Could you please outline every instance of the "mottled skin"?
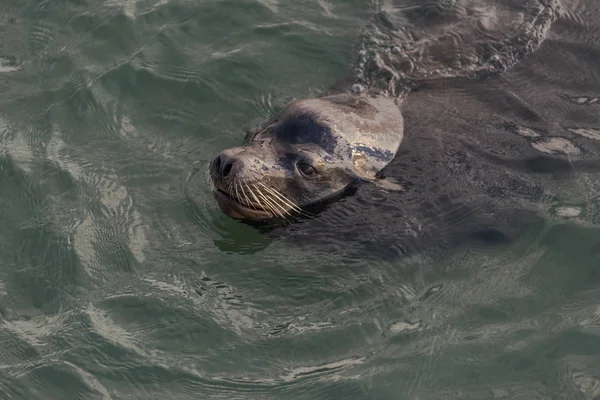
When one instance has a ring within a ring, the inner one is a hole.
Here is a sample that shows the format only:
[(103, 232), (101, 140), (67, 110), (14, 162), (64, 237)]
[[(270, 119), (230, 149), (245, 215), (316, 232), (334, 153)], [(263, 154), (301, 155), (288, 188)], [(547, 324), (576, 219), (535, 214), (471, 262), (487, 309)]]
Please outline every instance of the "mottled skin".
[(232, 217), (245, 220), (261, 220), (301, 214), (306, 207), (333, 198), (358, 180), (369, 180), (397, 190), (401, 187), (380, 176), (381, 172), (394, 158), (404, 136), (404, 125), (400, 107), (406, 93), (418, 84), (443, 78), (476, 77), (504, 70), (539, 46), (556, 15), (558, 0), (394, 0), (390, 6), (379, 11), (364, 31), (358, 47), (358, 56), (351, 75), (338, 90), (319, 98), (296, 101), (286, 106), (278, 116), (249, 133), (241, 146), (224, 150), (211, 161), (210, 171), (217, 201), (222, 211)]

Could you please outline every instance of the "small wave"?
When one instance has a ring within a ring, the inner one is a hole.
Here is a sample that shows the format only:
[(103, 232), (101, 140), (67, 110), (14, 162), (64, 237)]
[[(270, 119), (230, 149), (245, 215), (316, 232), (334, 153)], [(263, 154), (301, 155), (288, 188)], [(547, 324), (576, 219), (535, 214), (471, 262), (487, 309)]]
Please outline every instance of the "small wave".
[(14, 59), (4, 57), (0, 57), (0, 73), (11, 72), (19, 71), (22, 69), (22, 65)]

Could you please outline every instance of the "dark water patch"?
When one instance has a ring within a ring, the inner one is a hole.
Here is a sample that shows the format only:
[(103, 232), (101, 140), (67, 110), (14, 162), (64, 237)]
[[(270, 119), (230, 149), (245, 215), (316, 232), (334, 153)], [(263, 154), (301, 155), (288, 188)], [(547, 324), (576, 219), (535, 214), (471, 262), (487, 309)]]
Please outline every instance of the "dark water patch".
[[(30, 240), (24, 241), (18, 253), (15, 261), (20, 267), (15, 278), (28, 294), (33, 307), (51, 310), (59, 310), (61, 301), (69, 299), (79, 280), (78, 276), (82, 273), (77, 257), (66, 238), (62, 238), (54, 233), (41, 227), (37, 229), (25, 229), (20, 233), (24, 237), (30, 237)], [(53, 268), (54, 265), (61, 265), (60, 269)]]

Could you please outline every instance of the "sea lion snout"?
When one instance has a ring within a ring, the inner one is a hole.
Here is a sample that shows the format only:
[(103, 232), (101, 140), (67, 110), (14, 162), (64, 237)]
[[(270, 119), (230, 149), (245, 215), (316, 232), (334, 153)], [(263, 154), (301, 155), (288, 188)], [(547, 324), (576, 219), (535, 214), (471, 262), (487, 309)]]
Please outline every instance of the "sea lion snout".
[(224, 185), (231, 181), (235, 181), (242, 172), (244, 168), (244, 159), (243, 155), (244, 149), (240, 147), (233, 147), (235, 148), (226, 149), (215, 156), (211, 163), (211, 176), (215, 185)]
[(256, 148), (256, 146), (241, 146), (227, 149), (218, 154), (211, 163), (211, 176), (215, 185), (219, 187), (225, 186), (237, 182), (241, 182), (250, 183), (258, 181), (268, 174), (273, 175), (277, 175), (277, 167), (276, 162), (264, 152), (262, 148)]

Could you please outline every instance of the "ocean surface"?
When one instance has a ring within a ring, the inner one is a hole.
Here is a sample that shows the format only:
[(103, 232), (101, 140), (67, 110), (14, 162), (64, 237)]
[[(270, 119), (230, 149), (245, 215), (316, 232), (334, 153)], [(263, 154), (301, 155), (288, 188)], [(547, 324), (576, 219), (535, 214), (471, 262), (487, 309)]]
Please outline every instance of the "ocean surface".
[(593, 0), (568, 0), (540, 49), (503, 74), (487, 79), (441, 85), (409, 94), (405, 102), (406, 139), (390, 171), (408, 190), (398, 194), (366, 183), (313, 219), (266, 233), (224, 216), (215, 204), (204, 172), (215, 153), (240, 143), (245, 129), (267, 118), (291, 100), (318, 95), (347, 73), (356, 39), (376, 8), (388, 3), (349, 0), (0, 0), (0, 399), (307, 399), (578, 399), (600, 400), (600, 5)]

